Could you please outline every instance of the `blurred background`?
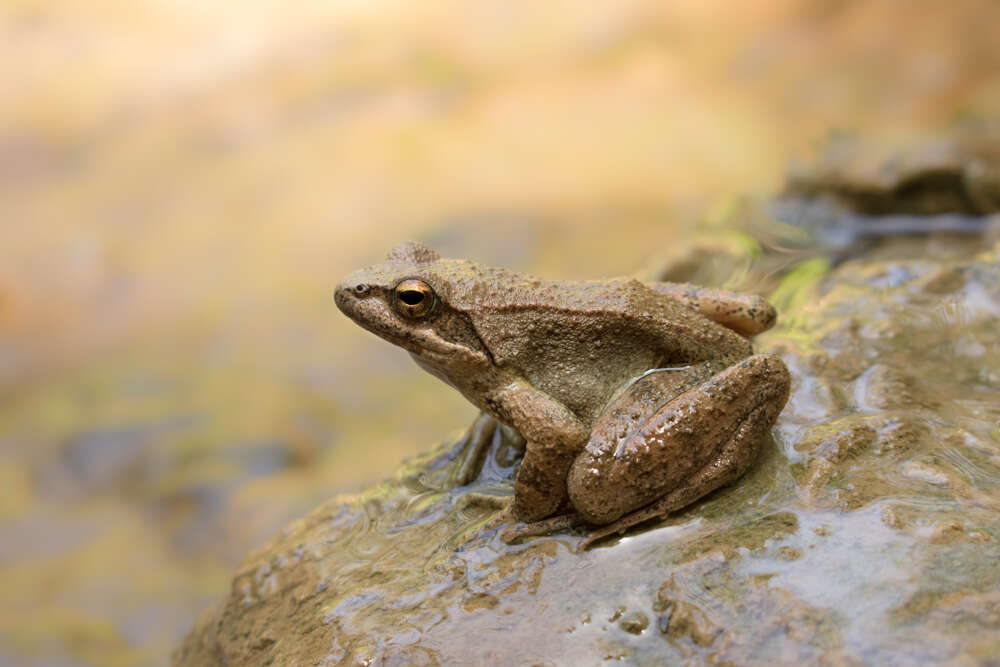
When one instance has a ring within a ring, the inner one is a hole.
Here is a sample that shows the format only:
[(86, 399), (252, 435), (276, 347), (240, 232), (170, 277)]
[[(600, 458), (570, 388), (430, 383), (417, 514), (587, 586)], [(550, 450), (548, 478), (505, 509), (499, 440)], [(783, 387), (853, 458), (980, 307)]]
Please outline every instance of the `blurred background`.
[(331, 290), (343, 274), (378, 260), (399, 240), (422, 239), (445, 254), (569, 279), (632, 273), (693, 234), (703, 233), (737, 196), (763, 196), (780, 189), (787, 167), (816, 153), (832, 133), (849, 130), (897, 142), (962, 121), (995, 118), (1000, 110), (1000, 6), (993, 0), (757, 0), (751, 4), (704, 0), (591, 2), (435, 1), (220, 2), (7, 0), (0, 7), (0, 601), (0, 664), (161, 665), (200, 612), (223, 594), (242, 555), (323, 500), (359, 490), (389, 475), (402, 459), (454, 436), (475, 414), (456, 393), (416, 368), (405, 354), (356, 327), (335, 309)]

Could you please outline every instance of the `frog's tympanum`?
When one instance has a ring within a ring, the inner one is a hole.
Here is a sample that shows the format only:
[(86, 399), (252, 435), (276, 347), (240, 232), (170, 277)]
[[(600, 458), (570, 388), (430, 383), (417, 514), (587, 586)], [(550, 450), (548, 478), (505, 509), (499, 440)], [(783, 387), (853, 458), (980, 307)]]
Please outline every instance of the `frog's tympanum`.
[[(443, 259), (427, 246), (411, 242), (395, 247), (383, 263), (353, 273), (336, 289), (336, 305), (358, 324), (408, 351), (420, 366), (451, 385), (485, 413), (517, 430), (526, 441), (524, 457), (515, 479), (512, 512), (517, 519), (551, 529), (580, 519), (603, 526), (592, 538), (621, 531), (644, 520), (665, 515), (738, 478), (750, 466), (788, 397), (790, 378), (784, 363), (774, 355), (754, 354), (747, 337), (772, 326), (775, 310), (760, 297), (672, 283), (645, 283), (626, 278), (597, 281), (553, 281), (457, 259)], [(516, 534), (532, 534), (530, 526)]]

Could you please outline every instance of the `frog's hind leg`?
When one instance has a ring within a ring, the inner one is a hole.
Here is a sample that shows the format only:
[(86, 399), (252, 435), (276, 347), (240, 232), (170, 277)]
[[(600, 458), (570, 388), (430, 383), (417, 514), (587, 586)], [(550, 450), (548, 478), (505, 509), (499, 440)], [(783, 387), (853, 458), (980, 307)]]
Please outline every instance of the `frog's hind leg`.
[(576, 548), (581, 551), (588, 549), (592, 544), (614, 534), (622, 534), (632, 527), (652, 519), (665, 518), (671, 513), (685, 507), (705, 495), (738, 479), (754, 461), (761, 443), (774, 420), (767, 416), (765, 408), (759, 408), (741, 426), (735, 437), (727, 443), (719, 457), (703, 468), (682, 488), (677, 489), (660, 500), (624, 516), (613, 523), (595, 528)]
[(790, 378), (782, 360), (770, 355), (754, 355), (730, 367), (674, 398), (638, 423), (625, 429), (621, 412), (611, 412), (594, 427), (596, 436), (574, 463), (569, 476), (569, 494), (574, 506), (588, 522), (608, 525), (595, 531), (580, 547), (655, 517), (662, 517), (737, 479), (752, 463), (788, 397)]

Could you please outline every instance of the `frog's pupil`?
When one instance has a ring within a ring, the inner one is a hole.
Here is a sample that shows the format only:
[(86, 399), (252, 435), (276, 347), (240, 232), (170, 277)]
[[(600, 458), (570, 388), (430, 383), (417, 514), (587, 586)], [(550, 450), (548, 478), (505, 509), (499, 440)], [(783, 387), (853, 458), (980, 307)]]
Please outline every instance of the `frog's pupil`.
[(400, 297), (401, 300), (408, 305), (418, 305), (424, 298), (423, 293), (415, 290), (408, 290), (401, 292)]

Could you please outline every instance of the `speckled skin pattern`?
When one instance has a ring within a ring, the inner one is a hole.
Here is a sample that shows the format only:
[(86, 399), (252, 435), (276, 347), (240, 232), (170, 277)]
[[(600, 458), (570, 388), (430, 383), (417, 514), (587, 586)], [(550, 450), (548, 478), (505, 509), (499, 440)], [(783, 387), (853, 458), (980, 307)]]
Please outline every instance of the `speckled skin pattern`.
[[(572, 507), (588, 522), (622, 527), (672, 511), (739, 477), (751, 463), (788, 397), (789, 375), (780, 358), (754, 354), (746, 336), (768, 328), (775, 320), (774, 309), (760, 297), (667, 283), (644, 283), (626, 278), (597, 281), (553, 281), (457, 259), (443, 259), (423, 244), (409, 242), (393, 248), (385, 262), (353, 273), (340, 284), (335, 296), (338, 307), (361, 326), (407, 350), (420, 366), (451, 385), (483, 411), (520, 431), (528, 445), (516, 479), (513, 512), (522, 521), (536, 521)], [(414, 313), (397, 289), (402, 282), (426, 286), (426, 298)]]

